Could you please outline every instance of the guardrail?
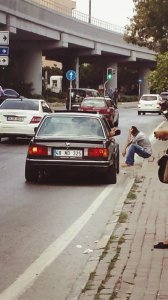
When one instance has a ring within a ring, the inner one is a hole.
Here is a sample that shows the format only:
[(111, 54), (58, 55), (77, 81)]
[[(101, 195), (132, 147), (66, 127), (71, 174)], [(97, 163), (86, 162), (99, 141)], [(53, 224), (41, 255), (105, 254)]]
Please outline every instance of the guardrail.
[(124, 28), (120, 26), (114, 25), (116, 24), (109, 23), (93, 17), (89, 18), (89, 15), (83, 13), (69, 7), (69, 8), (63, 5), (61, 5), (57, 4), (54, 0), (25, 0), (31, 3), (34, 3), (47, 8), (48, 9), (54, 10), (58, 12), (60, 12), (64, 14), (72, 17), (83, 22), (89, 23), (92, 25), (111, 31), (122, 34), (124, 33)]

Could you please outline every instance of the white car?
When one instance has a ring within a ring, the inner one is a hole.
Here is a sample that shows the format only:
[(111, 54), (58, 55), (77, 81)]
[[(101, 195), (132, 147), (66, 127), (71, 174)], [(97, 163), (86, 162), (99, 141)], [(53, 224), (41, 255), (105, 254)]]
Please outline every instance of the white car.
[(15, 139), (17, 137), (30, 137), (34, 136), (34, 128), (37, 127), (44, 115), (52, 112), (51, 108), (48, 105), (45, 100), (22, 98), (15, 98), (11, 99), (7, 98), (0, 106), (0, 141), (2, 137), (7, 137), (11, 139)]
[(159, 103), (162, 99), (160, 95), (158, 94), (143, 94), (140, 99), (138, 105), (138, 115), (148, 113), (156, 113), (161, 114), (161, 108), (159, 104)]

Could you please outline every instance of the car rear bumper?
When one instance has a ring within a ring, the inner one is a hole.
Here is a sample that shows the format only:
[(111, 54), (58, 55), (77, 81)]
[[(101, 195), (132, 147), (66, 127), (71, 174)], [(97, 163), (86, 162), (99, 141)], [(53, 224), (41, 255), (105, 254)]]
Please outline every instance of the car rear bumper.
[(30, 137), (34, 136), (34, 128), (38, 126), (38, 124), (22, 125), (16, 126), (12, 124), (10, 125), (1, 125), (0, 128), (0, 136), (3, 137), (8, 137), (12, 136), (21, 137)]
[(56, 172), (57, 171), (70, 171), (70, 170), (79, 172), (81, 170), (85, 172), (91, 171), (95, 171), (106, 172), (109, 167), (113, 164), (113, 161), (94, 161), (88, 160), (90, 161), (70, 160), (54, 160), (56, 161), (50, 160), (45, 161), (43, 160), (31, 159), (27, 158), (26, 161), (26, 165), (33, 168), (37, 168), (40, 171)]
[(141, 113), (145, 112), (144, 113), (146, 112), (149, 113), (147, 112), (152, 113), (161, 113), (161, 109), (138, 109), (139, 114), (140, 113)]

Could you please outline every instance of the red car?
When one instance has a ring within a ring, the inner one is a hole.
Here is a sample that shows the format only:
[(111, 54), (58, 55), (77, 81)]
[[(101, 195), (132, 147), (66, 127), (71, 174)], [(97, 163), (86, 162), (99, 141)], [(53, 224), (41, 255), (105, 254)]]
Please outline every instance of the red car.
[(80, 107), (80, 111), (93, 112), (97, 112), (103, 115), (109, 123), (112, 128), (114, 125), (114, 118), (115, 110), (114, 108), (109, 106), (107, 100), (103, 97), (85, 97), (82, 102)]

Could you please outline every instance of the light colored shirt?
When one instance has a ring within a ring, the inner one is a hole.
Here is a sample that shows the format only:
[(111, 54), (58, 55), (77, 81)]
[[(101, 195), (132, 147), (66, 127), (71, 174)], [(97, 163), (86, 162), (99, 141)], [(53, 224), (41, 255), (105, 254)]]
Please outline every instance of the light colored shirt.
[(133, 136), (132, 143), (135, 143), (142, 147), (147, 153), (152, 154), (152, 147), (149, 139), (144, 132), (140, 131), (134, 138)]

